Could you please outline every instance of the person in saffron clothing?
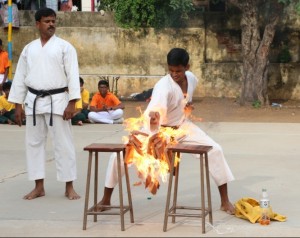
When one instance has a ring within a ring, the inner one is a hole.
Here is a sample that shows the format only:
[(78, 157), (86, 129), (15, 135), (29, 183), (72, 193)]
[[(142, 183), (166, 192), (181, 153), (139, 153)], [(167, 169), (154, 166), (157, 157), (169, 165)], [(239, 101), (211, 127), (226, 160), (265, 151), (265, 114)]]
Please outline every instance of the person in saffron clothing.
[(10, 65), (9, 62), (8, 52), (3, 49), (2, 40), (1, 38), (0, 40), (0, 95), (2, 92), (2, 85), (7, 81), (8, 73)]
[(40, 35), (38, 39), (34, 40), (25, 46), (20, 55), (8, 100), (9, 101), (16, 104), (15, 117), (17, 125), (21, 126), (23, 117), (22, 110), (23, 102), (25, 106), (26, 122), (26, 153), (28, 178), (35, 181), (35, 188), (23, 197), (24, 199), (31, 200), (45, 195), (44, 185), (46, 161), (46, 147), (48, 131), (53, 139), (53, 145), (57, 174), (57, 180), (61, 182), (65, 182), (65, 196), (71, 200), (79, 199), (80, 197), (75, 191), (73, 187), (73, 181), (77, 179), (76, 155), (72, 131), (71, 119), (75, 112), (75, 104), (80, 98), (79, 69), (76, 49), (68, 42), (60, 38), (55, 35), (56, 23), (56, 13), (53, 9), (47, 8), (43, 8), (36, 11), (35, 15), (36, 27)]
[(113, 93), (109, 92), (109, 82), (105, 80), (100, 80), (98, 83), (98, 88), (99, 92), (98, 92), (94, 95), (93, 96), (90, 105), (90, 112), (88, 113), (88, 117), (90, 121), (95, 123), (114, 124), (119, 124), (123, 123), (123, 110), (125, 107), (124, 105)]
[[(221, 204), (220, 209), (232, 215), (235, 213), (235, 209), (228, 197), (227, 183), (235, 179), (225, 159), (221, 146), (217, 143), (189, 119), (187, 115), (189, 111), (193, 110), (192, 100), (194, 91), (197, 85), (198, 81), (194, 74), (189, 71), (189, 54), (185, 49), (179, 48), (173, 48), (167, 55), (168, 70), (169, 74), (161, 78), (155, 85), (153, 90), (151, 99), (144, 113), (144, 128), (152, 134), (153, 141), (158, 150), (163, 143), (158, 136), (155, 138), (160, 126), (186, 130), (186, 137), (178, 141), (181, 143), (214, 146), (208, 155), (209, 159), (209, 165), (210, 173), (218, 187), (221, 200)], [(117, 184), (118, 180), (117, 171), (116, 155), (114, 152), (110, 157), (106, 175), (104, 193), (102, 198), (98, 205), (98, 211), (105, 210), (105, 205), (111, 205), (111, 198), (114, 188)], [(124, 169), (122, 165), (122, 174), (124, 174)]]

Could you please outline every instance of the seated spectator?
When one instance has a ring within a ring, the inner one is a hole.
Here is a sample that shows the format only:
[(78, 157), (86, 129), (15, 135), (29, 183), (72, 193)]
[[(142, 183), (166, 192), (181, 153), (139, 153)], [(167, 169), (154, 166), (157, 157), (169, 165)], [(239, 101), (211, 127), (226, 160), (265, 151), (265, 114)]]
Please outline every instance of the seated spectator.
[(75, 113), (71, 120), (72, 124), (73, 125), (77, 125), (82, 126), (84, 121), (87, 119), (85, 115), (82, 112), (82, 99), (81, 99), (77, 101), (75, 105), (76, 112)]
[(8, 74), (10, 65), (9, 60), (8, 53), (7, 51), (3, 49), (2, 43), (2, 39), (0, 39), (0, 95), (2, 95), (2, 84), (6, 82), (8, 78)]
[(76, 111), (72, 119), (71, 118), (72, 125), (77, 125), (82, 126), (84, 122), (88, 123), (90, 122), (88, 118), (89, 96), (89, 92), (85, 89), (83, 87), (84, 82), (82, 78), (80, 76), (79, 78), (81, 90), (81, 99), (76, 102), (75, 107)]
[(98, 83), (98, 88), (99, 92), (95, 93), (93, 97), (92, 98), (90, 105), (90, 111), (88, 115), (89, 120), (92, 122), (98, 123), (113, 124), (119, 124), (123, 123), (124, 119), (123, 118), (123, 110), (125, 107), (121, 101), (113, 93), (109, 92), (109, 82), (105, 80), (100, 80)]
[(87, 120), (84, 122), (89, 122), (88, 118), (89, 108), (90, 96), (90, 92), (85, 88), (84, 87), (84, 81), (81, 76), (80, 79), (80, 85), (81, 91), (82, 107), (82, 113), (86, 116)]
[(0, 124), (8, 124), (12, 125), (15, 124), (15, 104), (7, 101), (9, 94), (11, 86), (11, 81), (8, 81), (3, 84), (2, 89), (4, 94), (1, 96), (0, 97)]

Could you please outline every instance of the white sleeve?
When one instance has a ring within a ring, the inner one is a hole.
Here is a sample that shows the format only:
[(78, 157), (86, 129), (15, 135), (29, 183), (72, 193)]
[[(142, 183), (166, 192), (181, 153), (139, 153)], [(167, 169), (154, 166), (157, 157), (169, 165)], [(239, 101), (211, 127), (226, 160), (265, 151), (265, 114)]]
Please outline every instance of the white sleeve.
[(160, 124), (162, 124), (162, 120), (167, 117), (166, 116), (168, 103), (168, 85), (161, 80), (160, 81), (156, 83), (153, 89), (151, 99), (144, 113), (145, 124), (144, 125), (145, 128), (150, 131), (149, 127), (150, 123), (149, 112), (153, 111), (155, 112), (159, 112), (160, 116)]
[(68, 83), (68, 86), (69, 100), (76, 99), (80, 99), (81, 97), (80, 89), (79, 76), (79, 69), (78, 62), (77, 53), (75, 49), (71, 44), (67, 44), (67, 47), (63, 50), (65, 50), (64, 55), (64, 59), (65, 71)]
[(25, 84), (25, 80), (27, 73), (27, 64), (26, 57), (27, 47), (25, 47), (22, 52), (19, 58), (17, 65), (16, 72), (13, 79), (12, 84), (9, 95), (8, 101), (12, 103), (24, 104), (23, 103), (24, 101), (28, 90), (26, 85)]

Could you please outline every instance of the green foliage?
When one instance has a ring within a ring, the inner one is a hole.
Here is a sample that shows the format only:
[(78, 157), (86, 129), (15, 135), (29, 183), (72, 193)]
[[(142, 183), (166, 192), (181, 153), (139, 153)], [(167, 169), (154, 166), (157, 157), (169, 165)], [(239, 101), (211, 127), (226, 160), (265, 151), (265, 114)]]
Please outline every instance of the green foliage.
[(211, 0), (209, 1), (213, 4), (217, 4), (222, 1), (225, 1), (223, 0)]
[(290, 0), (278, 0), (279, 3), (285, 4), (289, 4), (290, 2)]
[(259, 100), (255, 100), (252, 104), (253, 107), (256, 108), (260, 108), (261, 106), (261, 102)]
[(192, 1), (186, 0), (170, 0), (170, 7), (183, 19), (188, 19), (188, 13), (195, 9), (194, 8)]
[(289, 4), (293, 4), (293, 6), (295, 10), (297, 13), (298, 14), (300, 15), (300, 1), (298, 0), (278, 0), (278, 2), (284, 4), (286, 6), (291, 5)]
[(299, 16), (300, 14), (300, 1), (295, 5), (295, 9)]
[(283, 63), (287, 63), (291, 61), (291, 55), (289, 51), (289, 49), (287, 45), (284, 45), (284, 46), (281, 52), (279, 53), (278, 58), (278, 62)]
[[(156, 27), (154, 28), (167, 27), (171, 27), (182, 26), (184, 21), (188, 18), (190, 12), (194, 10), (193, 0), (103, 0), (99, 1), (100, 5), (96, 5), (99, 12), (100, 10), (111, 11), (114, 13), (115, 19), (118, 25), (125, 28)], [(290, 4), (294, 4), (295, 9), (300, 15), (300, 0), (278, 0), (278, 2), (286, 6)], [(226, 1), (224, 0), (211, 0), (211, 4), (217, 4), (221, 1)]]
[(126, 28), (155, 27), (157, 28), (162, 27), (175, 26), (176, 24), (180, 24), (181, 21), (188, 18), (188, 13), (194, 9), (193, 5), (192, 0), (102, 0), (101, 5), (97, 7), (98, 11), (101, 10), (108, 10), (114, 12), (114, 16), (116, 21), (119, 26)]

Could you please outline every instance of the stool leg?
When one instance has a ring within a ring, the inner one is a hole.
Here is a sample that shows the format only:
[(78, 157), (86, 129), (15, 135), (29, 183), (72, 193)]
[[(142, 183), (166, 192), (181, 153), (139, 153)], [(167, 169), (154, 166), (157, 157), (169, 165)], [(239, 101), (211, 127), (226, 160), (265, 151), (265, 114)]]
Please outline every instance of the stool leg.
[[(130, 212), (130, 217), (131, 223), (134, 223), (133, 210), (132, 200), (130, 184), (129, 176), (128, 172), (128, 168), (127, 164), (124, 159), (124, 165), (126, 181), (128, 197), (128, 200)], [(123, 151), (123, 158), (125, 158), (125, 151)]]
[[(174, 187), (173, 204), (173, 211), (174, 215), (176, 213), (177, 199), (178, 189), (179, 173), (179, 167), (180, 163), (178, 160), (178, 163), (175, 169), (175, 178)], [(175, 218), (177, 217), (173, 216), (172, 217), (172, 223), (175, 223)], [(180, 158), (180, 154), (178, 151), (177, 156), (179, 158)]]
[(170, 201), (172, 186), (172, 184), (174, 169), (175, 153), (172, 153), (172, 159), (170, 171), (169, 180), (167, 196), (165, 211), (164, 223), (163, 230), (165, 233), (167, 229), (167, 227), (169, 212)]
[(87, 174), (86, 186), (85, 201), (84, 209), (83, 226), (83, 230), (86, 230), (87, 220), (87, 215), (89, 199), (90, 185), (91, 172), (92, 158), (92, 153), (90, 150), (89, 155), (88, 163)]
[[(94, 177), (94, 208), (96, 212), (96, 206), (98, 201), (97, 197), (98, 193), (98, 152), (95, 152), (95, 169), (94, 174), (95, 172)], [(97, 222), (97, 216), (95, 213), (94, 218), (94, 222)]]
[(117, 152), (117, 160), (118, 176), (119, 192), (120, 208), (121, 227), (122, 232), (123, 231), (125, 230), (124, 221), (124, 214), (123, 197), (122, 182), (121, 171), (120, 152)]
[(205, 160), (205, 165), (206, 181), (207, 192), (208, 206), (209, 220), (210, 224), (214, 225), (213, 224), (212, 210), (211, 197), (210, 181), (209, 172), (208, 155), (206, 152), (204, 156)]
[(201, 176), (200, 180), (201, 186), (201, 203), (202, 219), (202, 233), (205, 233), (205, 204), (204, 187), (204, 174), (203, 161), (204, 157), (203, 159), (203, 154), (200, 154), (200, 172)]

